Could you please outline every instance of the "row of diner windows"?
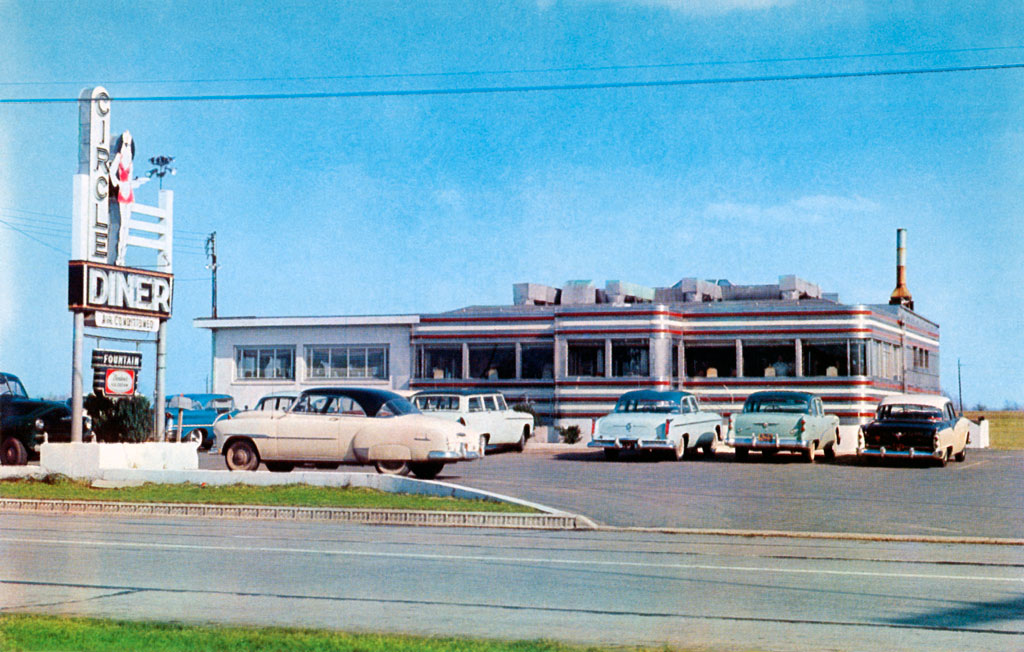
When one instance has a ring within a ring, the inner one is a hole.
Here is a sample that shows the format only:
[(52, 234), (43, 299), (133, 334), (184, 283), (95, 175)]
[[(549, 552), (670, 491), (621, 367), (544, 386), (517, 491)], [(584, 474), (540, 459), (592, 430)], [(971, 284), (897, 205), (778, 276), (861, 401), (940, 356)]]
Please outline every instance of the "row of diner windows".
[[(388, 379), (389, 348), (385, 345), (341, 345), (315, 346), (305, 345), (303, 349), (304, 372), (303, 376), (306, 380), (355, 378), (384, 380)], [(296, 376), (296, 346), (241, 346), (235, 348), (235, 378), (241, 380), (262, 380), (271, 379), (294, 380)]]
[[(858, 340), (795, 340), (770, 342), (684, 343), (683, 354), (686, 377), (870, 376), (896, 379), (901, 377), (900, 347), (882, 341)], [(603, 340), (571, 341), (567, 341), (566, 375), (573, 377), (647, 377), (651, 375), (650, 340), (611, 340), (608, 348)], [(516, 374), (516, 344), (470, 344), (465, 347), (468, 358), (465, 371), (470, 379), (551, 379), (555, 371), (553, 344), (519, 344), (519, 370)], [(416, 375), (421, 378), (455, 379), (464, 377), (463, 345), (434, 345), (417, 348)], [(679, 377), (679, 341), (672, 343), (672, 377)], [(914, 368), (928, 370), (930, 358), (915, 352)], [(738, 362), (743, 373), (737, 373)], [(801, 351), (797, 364), (797, 348)]]

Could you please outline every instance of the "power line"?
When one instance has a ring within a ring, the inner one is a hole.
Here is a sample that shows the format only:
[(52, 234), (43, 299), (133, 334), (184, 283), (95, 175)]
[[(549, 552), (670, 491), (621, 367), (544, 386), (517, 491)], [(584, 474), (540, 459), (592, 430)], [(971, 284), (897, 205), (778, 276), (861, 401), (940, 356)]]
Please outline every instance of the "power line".
[[(335, 75), (235, 77), (192, 79), (167, 79), (119, 80), (106, 82), (110, 84), (134, 84), (138, 85), (227, 83), (246, 82), (297, 82), (417, 78), (440, 77), (456, 77), (577, 72), (591, 72), (678, 68), (691, 67), (827, 61), (946, 54), (960, 54), (1003, 51), (1024, 49), (1022, 45), (905, 51), (899, 52), (862, 53), (792, 57), (783, 57), (663, 63), (657, 64), (624, 64), (590, 65), (538, 68), (523, 68), (457, 71), (378, 73), (366, 73)], [(89, 82), (67, 80), (52, 81), (0, 82), (0, 87), (54, 85), (81, 85)]]
[[(1024, 63), (1001, 64), (845, 72), (824, 73), (649, 81), (608, 82), (538, 85), (419, 89), (409, 89), (299, 93), (260, 93), (193, 95), (122, 96), (110, 98), (120, 103), (149, 102), (255, 101), (385, 97), (469, 95), (614, 89), (647, 88), (797, 81), (919, 75), (1021, 69)], [(1, 98), (0, 104), (64, 104), (81, 102), (79, 98)]]
[(64, 255), (70, 256), (70, 252), (59, 248), (41, 240), (26, 232), (12, 225), (4, 220), (0, 219), (0, 224), (4, 224), (8, 228), (46, 247)]

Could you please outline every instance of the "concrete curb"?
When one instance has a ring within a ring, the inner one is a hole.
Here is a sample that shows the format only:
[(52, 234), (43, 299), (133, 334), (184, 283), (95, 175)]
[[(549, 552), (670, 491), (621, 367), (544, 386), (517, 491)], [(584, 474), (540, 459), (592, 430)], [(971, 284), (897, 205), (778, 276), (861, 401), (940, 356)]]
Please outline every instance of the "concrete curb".
[(38, 513), (60, 515), (114, 515), (252, 519), (303, 522), (327, 522), (372, 525), (435, 526), (554, 530), (592, 529), (593, 525), (588, 519), (567, 513), (540, 514), (361, 509), (286, 507), (275, 506), (104, 502), (96, 501), (54, 501), (0, 498), (0, 512)]
[(658, 527), (631, 527), (596, 525), (594, 529), (598, 531), (649, 533), (697, 536), (723, 536), (745, 538), (780, 538), (860, 541), (981, 545), (1024, 546), (1024, 539), (1010, 538), (958, 536), (940, 535), (902, 535), (890, 534), (796, 531), (723, 529), (680, 528)]

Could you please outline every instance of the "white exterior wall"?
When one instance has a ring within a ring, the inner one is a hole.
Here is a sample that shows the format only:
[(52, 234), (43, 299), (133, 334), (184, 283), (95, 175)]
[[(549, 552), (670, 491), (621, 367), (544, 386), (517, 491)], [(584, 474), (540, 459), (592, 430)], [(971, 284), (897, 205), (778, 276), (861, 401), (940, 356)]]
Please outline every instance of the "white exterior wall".
[[(213, 392), (230, 394), (239, 408), (252, 407), (263, 395), (286, 392), (297, 393), (315, 386), (353, 386), (400, 390), (409, 389), (412, 357), (410, 344), (411, 328), (408, 324), (369, 325), (280, 326), (270, 327), (261, 326), (217, 329)], [(361, 378), (346, 379), (306, 378), (305, 348), (310, 345), (388, 345), (388, 380)], [(236, 362), (236, 347), (287, 346), (295, 348), (295, 379), (241, 379), (237, 377)]]

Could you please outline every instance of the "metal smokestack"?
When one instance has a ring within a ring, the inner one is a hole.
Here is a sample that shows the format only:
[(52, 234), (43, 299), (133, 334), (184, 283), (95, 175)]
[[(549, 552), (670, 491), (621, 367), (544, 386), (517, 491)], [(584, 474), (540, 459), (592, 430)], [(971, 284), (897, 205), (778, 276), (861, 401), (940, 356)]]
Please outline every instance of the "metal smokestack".
[(912, 296), (906, 284), (906, 230), (901, 228), (897, 230), (897, 285), (890, 298), (889, 305), (902, 305), (912, 311), (914, 306)]

